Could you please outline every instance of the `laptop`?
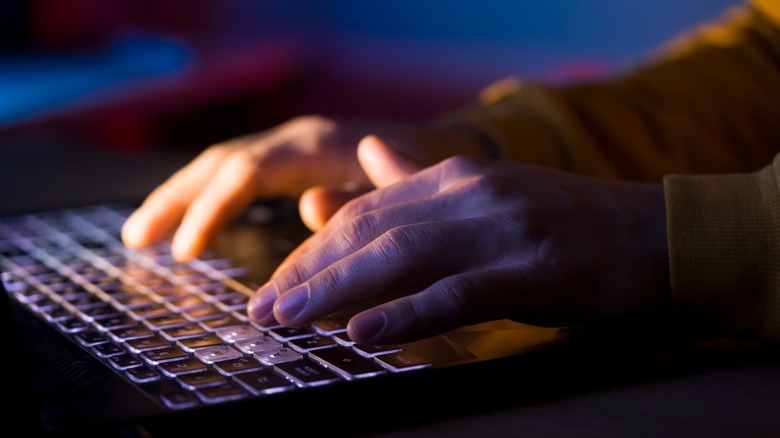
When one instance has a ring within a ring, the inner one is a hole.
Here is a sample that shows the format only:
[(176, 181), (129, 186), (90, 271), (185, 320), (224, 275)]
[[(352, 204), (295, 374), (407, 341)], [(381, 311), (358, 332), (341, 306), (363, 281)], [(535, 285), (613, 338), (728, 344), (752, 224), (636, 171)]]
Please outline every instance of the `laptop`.
[(163, 436), (193, 432), (238, 433), (259, 429), (317, 433), (328, 429), (341, 436), (385, 431), (430, 421), (440, 416), (457, 416), (535, 397), (550, 397), (561, 390), (594, 382), (584, 370), (606, 370), (616, 363), (604, 351), (624, 353), (625, 349), (600, 348), (582, 340), (578, 330), (536, 327), (508, 321), (495, 321), (462, 328), (413, 343), (390, 346), (356, 345), (344, 333), (348, 314), (336, 314), (306, 327), (257, 326), (246, 318), (245, 307), (249, 295), (268, 278), (285, 256), (309, 234), (297, 215), (295, 203), (284, 198), (255, 203), (220, 235), (213, 247), (191, 262), (178, 264), (170, 256), (168, 242), (136, 251), (123, 246), (119, 239), (120, 226), (136, 205), (132, 202), (95, 203), (0, 216), (0, 262), (3, 309), (8, 339), (10, 372), (18, 373), (14, 418), (24, 419), (25, 428), (51, 434), (94, 433), (104, 436)]

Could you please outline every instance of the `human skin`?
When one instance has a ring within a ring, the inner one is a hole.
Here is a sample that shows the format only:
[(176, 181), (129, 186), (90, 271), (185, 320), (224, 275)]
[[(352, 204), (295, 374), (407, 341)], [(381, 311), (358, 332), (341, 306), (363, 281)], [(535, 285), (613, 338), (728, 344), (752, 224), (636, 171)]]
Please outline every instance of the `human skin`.
[(595, 326), (656, 319), (670, 313), (664, 199), (661, 185), (606, 181), (519, 163), (457, 156), (422, 170), (380, 138), (366, 137), (357, 149), (366, 174), (379, 188), (349, 201), (318, 231), (293, 252), (249, 302), (249, 314), (254, 320), (266, 324), (274, 320), (288, 326), (301, 326), (345, 307), (367, 307), (348, 322), (348, 334), (354, 341), (370, 344), (409, 342), (469, 324), (505, 318), (541, 326)]
[(300, 210), (303, 221), (312, 230), (318, 230), (336, 210), (348, 200), (373, 188), (358, 162), (356, 148), (361, 138), (369, 133), (379, 133), (391, 139), (418, 163), (431, 164), (453, 154), (484, 155), (483, 146), (473, 133), (465, 128), (432, 126), (426, 123), (364, 120), (339, 120), (316, 116), (301, 116), (271, 129), (211, 146), (154, 190), (128, 219), (122, 229), (122, 241), (131, 248), (145, 247), (166, 238), (172, 239), (172, 255), (179, 261), (187, 261), (209, 246), (218, 232), (256, 199), (280, 196), (300, 196)]
[[(307, 116), (256, 135), (244, 137), (211, 147), (153, 191), (123, 227), (123, 240), (129, 247), (142, 247), (172, 236), (173, 256), (184, 262), (206, 248), (219, 230), (256, 198), (284, 195), (300, 196), (300, 211), (305, 223), (315, 232), (280, 265), (269, 282), (254, 294), (247, 309), (251, 318), (261, 323), (277, 322), (298, 327), (344, 307), (364, 309), (349, 321), (348, 332), (353, 341), (376, 344), (412, 341), (464, 325), (503, 318), (544, 326), (589, 326), (641, 321), (666, 315), (670, 312), (663, 188), (658, 184), (610, 182), (525, 164), (486, 159), (482, 145), (467, 132), (427, 128), (413, 124), (349, 123)], [(384, 133), (382, 138), (365, 133), (373, 131)]]

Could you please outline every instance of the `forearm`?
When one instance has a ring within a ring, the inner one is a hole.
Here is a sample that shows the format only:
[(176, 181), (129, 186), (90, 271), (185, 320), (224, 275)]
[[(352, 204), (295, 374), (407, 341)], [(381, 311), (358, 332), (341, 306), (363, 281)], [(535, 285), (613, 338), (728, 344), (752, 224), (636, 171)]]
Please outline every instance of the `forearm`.
[(605, 178), (657, 181), (666, 173), (715, 173), (753, 171), (768, 163), (775, 153), (770, 140), (780, 137), (780, 124), (776, 123), (777, 103), (780, 99), (780, 33), (770, 16), (755, 8), (745, 8), (729, 15), (721, 22), (700, 29), (677, 40), (652, 61), (618, 77), (592, 82), (559, 86), (516, 83), (515, 88), (497, 92), (489, 90), (482, 97), (482, 103), (466, 111), (447, 116), (448, 122), (467, 124), (486, 133), (498, 146), (505, 157)]

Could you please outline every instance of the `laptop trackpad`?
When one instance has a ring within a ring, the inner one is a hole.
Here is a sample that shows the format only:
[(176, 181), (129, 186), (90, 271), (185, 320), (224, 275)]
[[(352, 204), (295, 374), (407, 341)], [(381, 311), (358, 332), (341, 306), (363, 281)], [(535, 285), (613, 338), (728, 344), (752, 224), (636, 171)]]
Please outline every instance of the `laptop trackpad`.
[(537, 350), (560, 340), (559, 328), (544, 328), (521, 324), (506, 320), (500, 320), (464, 327), (445, 334), (409, 344), (404, 349), (413, 351), (435, 362), (465, 362), (503, 357)]

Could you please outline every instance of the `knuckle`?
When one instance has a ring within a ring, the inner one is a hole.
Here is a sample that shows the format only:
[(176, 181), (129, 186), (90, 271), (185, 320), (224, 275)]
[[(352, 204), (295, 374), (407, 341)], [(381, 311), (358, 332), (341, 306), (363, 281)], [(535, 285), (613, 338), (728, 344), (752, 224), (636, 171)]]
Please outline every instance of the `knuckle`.
[(387, 261), (392, 261), (400, 263), (410, 258), (413, 250), (418, 242), (409, 227), (398, 227), (386, 231), (377, 241), (377, 248), (383, 258)]
[(349, 200), (347, 203), (346, 203), (339, 209), (338, 214), (343, 218), (356, 218), (362, 215), (367, 209), (366, 202), (359, 198)]
[(345, 274), (339, 266), (331, 265), (326, 268), (317, 275), (317, 283), (316, 285), (317, 295), (324, 298), (331, 296), (345, 278)]
[(309, 275), (299, 263), (293, 263), (280, 272), (274, 275), (272, 279), (276, 282), (280, 290), (285, 290), (299, 284), (303, 283), (309, 279)]
[(369, 241), (379, 233), (377, 232), (379, 219), (373, 214), (367, 213), (365, 214), (359, 214), (353, 217), (346, 226), (341, 228), (341, 238), (351, 247), (358, 247), (362, 242)]
[(501, 198), (507, 194), (507, 190), (506, 181), (501, 177), (493, 175), (478, 175), (471, 179), (470, 183), (468, 185), (469, 189), (482, 197), (487, 197), (492, 199), (497, 198)]
[(461, 312), (468, 307), (469, 301), (469, 291), (473, 289), (471, 282), (464, 276), (451, 276), (442, 279), (435, 284), (434, 295), (439, 308), (446, 308), (453, 312)]
[(333, 120), (323, 116), (317, 115), (301, 115), (291, 120), (290, 124), (303, 129), (312, 130), (316, 132), (329, 131), (334, 128), (335, 124)]
[(478, 161), (476, 158), (462, 155), (456, 155), (448, 158), (442, 162), (442, 166), (449, 172), (460, 175), (474, 173), (478, 167)]
[(258, 172), (258, 167), (255, 162), (255, 156), (249, 149), (243, 148), (232, 150), (227, 156), (226, 156), (222, 164), (223, 171), (237, 175), (254, 175)]

